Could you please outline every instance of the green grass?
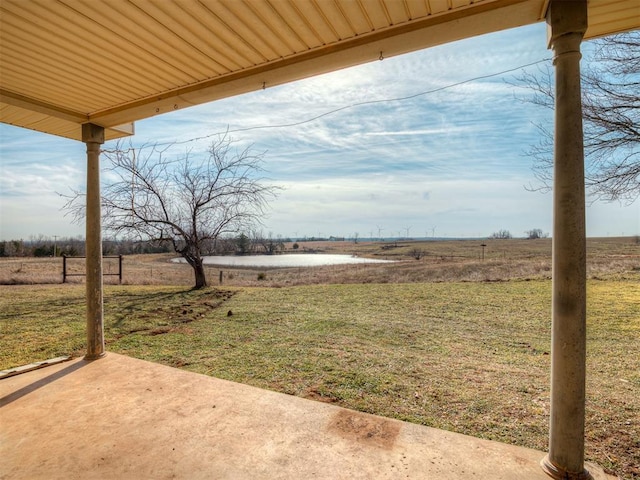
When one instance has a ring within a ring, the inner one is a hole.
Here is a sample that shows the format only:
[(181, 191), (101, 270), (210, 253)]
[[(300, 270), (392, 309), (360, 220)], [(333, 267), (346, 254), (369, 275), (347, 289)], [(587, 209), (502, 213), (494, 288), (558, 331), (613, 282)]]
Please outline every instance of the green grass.
[[(535, 281), (384, 284), (319, 285), (279, 288), (210, 289), (194, 291), (181, 287), (137, 286), (107, 286), (105, 290), (105, 335), (108, 350), (197, 372), (381, 415), (542, 450), (547, 446), (549, 399), (551, 281)], [(628, 479), (640, 476), (640, 363), (637, 350), (640, 333), (640, 286), (636, 280), (589, 281), (588, 298), (587, 458)], [(77, 286), (0, 286), (0, 369), (66, 354), (82, 355), (84, 344), (84, 287)]]

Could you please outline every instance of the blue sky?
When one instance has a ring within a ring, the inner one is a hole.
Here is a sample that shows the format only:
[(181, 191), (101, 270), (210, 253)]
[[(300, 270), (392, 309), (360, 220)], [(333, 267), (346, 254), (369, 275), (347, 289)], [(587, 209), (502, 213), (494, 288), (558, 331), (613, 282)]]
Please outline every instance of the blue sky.
[[(228, 127), (239, 148), (251, 143), (256, 152), (265, 152), (265, 166), (272, 183), (284, 188), (272, 203), (261, 230), (266, 234), (289, 236), (382, 236), (482, 237), (504, 228), (517, 237), (534, 228), (552, 232), (552, 194), (527, 191), (524, 186), (537, 185), (526, 150), (539, 139), (535, 123), (552, 124), (552, 113), (522, 101), (530, 92), (511, 85), (519, 71), (468, 81), (545, 60), (549, 65), (551, 54), (546, 48), (546, 26), (540, 24), (441, 46), (167, 114), (137, 123), (133, 144), (179, 142), (224, 132)], [(85, 188), (85, 144), (0, 124), (0, 239), (84, 235), (84, 226), (73, 224), (63, 211), (64, 200), (56, 193)], [(630, 205), (596, 202), (587, 207), (587, 232), (589, 236), (640, 235), (640, 201)], [(172, 147), (177, 156), (189, 148), (193, 154), (205, 150), (211, 140), (204, 138)], [(116, 143), (108, 142), (103, 148), (113, 148)], [(408, 99), (381, 101), (416, 96)]]

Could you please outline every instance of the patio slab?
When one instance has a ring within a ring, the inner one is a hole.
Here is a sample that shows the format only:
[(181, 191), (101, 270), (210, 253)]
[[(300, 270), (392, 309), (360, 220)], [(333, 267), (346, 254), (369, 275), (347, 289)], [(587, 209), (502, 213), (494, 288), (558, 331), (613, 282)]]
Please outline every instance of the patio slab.
[[(437, 479), (550, 480), (538, 466), (544, 452), (485, 440), (349, 410), (335, 406), (226, 381), (108, 352), (105, 358), (91, 362), (77, 359), (0, 380), (0, 479), (277, 479)], [(588, 465), (596, 480), (612, 479), (596, 466)]]

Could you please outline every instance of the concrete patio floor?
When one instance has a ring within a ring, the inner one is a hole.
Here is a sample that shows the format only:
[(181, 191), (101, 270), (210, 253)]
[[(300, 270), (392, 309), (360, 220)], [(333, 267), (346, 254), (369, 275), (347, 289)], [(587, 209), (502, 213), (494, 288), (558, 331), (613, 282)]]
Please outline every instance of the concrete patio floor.
[[(0, 380), (0, 479), (253, 479), (437, 479), (550, 480), (538, 466), (544, 452), (494, 442), (357, 412), (331, 405), (273, 392), (110, 353), (93, 363), (77, 359)], [(588, 465), (596, 480), (613, 479), (596, 466)]]

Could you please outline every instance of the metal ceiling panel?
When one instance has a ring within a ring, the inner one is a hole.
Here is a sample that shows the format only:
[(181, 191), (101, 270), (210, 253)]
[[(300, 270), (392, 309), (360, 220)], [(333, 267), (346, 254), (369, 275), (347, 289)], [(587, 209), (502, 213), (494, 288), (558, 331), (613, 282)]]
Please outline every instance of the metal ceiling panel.
[[(543, 20), (548, 0), (118, 0), (0, 0), (0, 121), (80, 140), (82, 123), (93, 122), (110, 129), (112, 138), (131, 132), (130, 122), (169, 111), (366, 62), (435, 45)], [(589, 37), (640, 27), (640, 5), (638, 0), (589, 0)], [(130, 125), (121, 131), (116, 125)]]
[(430, 7), (430, 14), (439, 14), (448, 11), (451, 7), (450, 0), (427, 0)]
[[(36, 111), (31, 109), (21, 108), (17, 106), (0, 103), (0, 117), (4, 123), (15, 125), (29, 129), (47, 133), (58, 136), (78, 140), (77, 128), (80, 124), (86, 122), (86, 119), (79, 119), (75, 118), (71, 120)], [(134, 134), (134, 126), (132, 123), (127, 125), (122, 125), (105, 129), (105, 140), (111, 140), (129, 136)]]
[(589, 4), (589, 29), (587, 33), (589, 38), (604, 36), (608, 35), (613, 32), (627, 31), (640, 28), (640, 0), (635, 1), (613, 0), (600, 0), (596, 1), (592, 0)]
[(427, 15), (430, 13), (429, 11), (427, 2), (423, 0), (406, 0), (406, 6), (408, 13), (409, 19), (419, 18)]

